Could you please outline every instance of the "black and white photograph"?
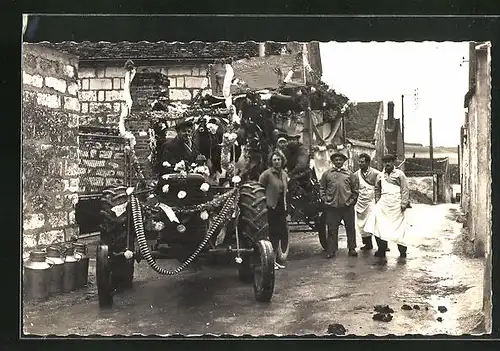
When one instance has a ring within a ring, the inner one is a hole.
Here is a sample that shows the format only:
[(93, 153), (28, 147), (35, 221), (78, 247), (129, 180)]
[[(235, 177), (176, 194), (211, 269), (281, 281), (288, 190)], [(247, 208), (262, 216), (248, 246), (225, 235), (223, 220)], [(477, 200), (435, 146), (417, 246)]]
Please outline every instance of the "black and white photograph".
[(487, 41), (298, 41), (148, 41), (65, 40), (61, 41), (33, 40), (29, 35), (40, 18), (26, 13), (23, 17), (21, 74), (22, 84), (21, 134), (22, 210), (22, 272), (21, 327), (23, 336), (210, 335), (295, 336), (478, 335), (492, 333), (491, 43)]

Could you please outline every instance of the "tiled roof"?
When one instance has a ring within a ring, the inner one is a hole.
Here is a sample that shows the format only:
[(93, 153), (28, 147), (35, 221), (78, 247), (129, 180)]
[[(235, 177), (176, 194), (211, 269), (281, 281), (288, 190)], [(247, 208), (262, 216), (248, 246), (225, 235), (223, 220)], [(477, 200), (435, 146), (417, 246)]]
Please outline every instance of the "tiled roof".
[[(251, 89), (255, 89), (278, 88), (278, 75), (273, 71), (277, 67), (281, 68), (283, 79), (294, 64), (296, 59), (297, 54), (286, 54), (284, 55), (277, 55), (261, 57), (254, 57), (246, 59), (242, 59), (235, 62), (232, 65), (234, 71), (235, 77), (239, 78), (246, 82)], [(292, 83), (300, 83), (293, 80), (292, 80)]]
[[(224, 58), (233, 57), (237, 59), (249, 56), (258, 56), (258, 43), (253, 41), (233, 43), (225, 41), (215, 42), (208, 42), (194, 41), (186, 43), (176, 42), (149, 42), (145, 41), (135, 42), (91, 42), (87, 41), (81, 42), (66, 41), (58, 43), (42, 42), (38, 44), (78, 56), (82, 60), (112, 60), (135, 59), (201, 59)], [(277, 51), (272, 46), (269, 51)], [(272, 54), (275, 52), (268, 52)]]
[(346, 129), (346, 133), (348, 138), (366, 142), (374, 143), (375, 129), (380, 110), (383, 105), (383, 101), (378, 101), (376, 102), (358, 102), (354, 109), (354, 113), (345, 119)]

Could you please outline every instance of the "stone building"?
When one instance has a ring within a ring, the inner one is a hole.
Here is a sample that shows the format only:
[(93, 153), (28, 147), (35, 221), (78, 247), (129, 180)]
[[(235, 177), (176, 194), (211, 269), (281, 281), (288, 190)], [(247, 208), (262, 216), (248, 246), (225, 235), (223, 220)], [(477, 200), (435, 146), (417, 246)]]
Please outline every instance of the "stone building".
[(22, 106), (22, 158), (23, 172), (22, 179), (23, 211), (22, 215), (23, 235), (23, 248), (27, 249), (40, 245), (46, 245), (67, 240), (77, 233), (77, 227), (75, 219), (75, 205), (78, 201), (79, 181), (78, 146), (78, 131), (80, 107), (77, 76), (78, 68), (78, 60), (76, 56), (36, 45), (23, 44), (22, 79), (23, 83)]
[[(127, 128), (135, 134), (137, 143), (135, 149), (143, 168), (148, 163), (149, 147), (148, 131), (149, 121), (144, 119), (141, 111), (150, 110), (151, 104), (160, 94), (166, 94), (171, 101), (188, 102), (199, 93), (217, 93), (214, 88), (220, 85), (221, 59), (240, 59), (273, 55), (287, 57), (303, 49), (299, 43), (284, 44), (271, 42), (263, 44), (253, 42), (237, 43), (222, 42), (212, 43), (192, 42), (188, 43), (142, 42), (134, 43), (84, 42), (80, 43), (70, 42), (53, 43), (43, 42), (36, 44), (23, 44), (23, 232), (23, 249), (27, 250), (36, 246), (68, 240), (72, 235), (96, 231), (97, 222), (75, 218), (75, 207), (95, 206), (85, 199), (92, 199), (106, 186), (122, 183), (126, 172), (123, 151), (124, 143), (117, 130), (119, 117), (124, 104), (125, 62), (131, 58), (137, 68), (137, 73), (131, 85), (133, 104), (131, 114), (127, 119)], [(319, 43), (307, 43), (309, 59), (314, 69), (321, 74), (321, 63), (319, 53)], [(214, 69), (207, 70), (211, 63)]]
[(351, 169), (355, 171), (359, 168), (358, 158), (361, 153), (366, 153), (370, 155), (372, 159), (372, 167), (379, 169), (381, 168), (381, 158), (385, 151), (386, 147), (386, 143), (384, 129), (384, 105), (383, 101), (377, 101), (375, 102), (358, 102), (354, 108), (353, 113), (349, 118), (345, 120), (345, 128), (346, 144), (350, 151), (351, 156), (349, 161)]
[(467, 221), (466, 226), (469, 240), (473, 241), (475, 254), (479, 257), (485, 257), (485, 264), (484, 309), (486, 320), (486, 331), (491, 330), (491, 257), (492, 253), (491, 242), (492, 231), (491, 174), (491, 44), (487, 42), (471, 42), (469, 52), (469, 90), (465, 96), (464, 106), (467, 112), (461, 132), (460, 156), (461, 162), (461, 181), (462, 189), (461, 206), (466, 215)]

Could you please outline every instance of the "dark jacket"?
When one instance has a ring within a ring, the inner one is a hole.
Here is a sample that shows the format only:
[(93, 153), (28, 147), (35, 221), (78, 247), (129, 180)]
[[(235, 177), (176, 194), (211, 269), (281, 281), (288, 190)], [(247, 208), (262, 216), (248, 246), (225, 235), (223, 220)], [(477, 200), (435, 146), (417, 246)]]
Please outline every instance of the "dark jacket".
[(320, 180), (320, 196), (326, 206), (336, 208), (348, 207), (353, 205), (356, 203), (359, 193), (359, 180), (357, 176), (349, 170), (343, 169), (338, 170), (332, 167), (323, 174)]
[(282, 170), (280, 175), (274, 168), (269, 168), (261, 174), (259, 178), (259, 182), (263, 185), (266, 190), (266, 201), (268, 207), (275, 208), (278, 202), (278, 197), (280, 190), (280, 186), (282, 183), (283, 190), (285, 209), (287, 209), (286, 196), (288, 189), (287, 179), (288, 177), (285, 171)]
[(187, 166), (189, 166), (196, 161), (196, 157), (197, 157), (199, 153), (196, 149), (196, 147), (193, 142), (191, 151), (184, 142), (177, 135), (174, 139), (167, 141), (161, 146), (160, 151), (159, 159), (161, 165), (164, 161), (168, 161), (172, 167), (181, 160), (185, 160)]

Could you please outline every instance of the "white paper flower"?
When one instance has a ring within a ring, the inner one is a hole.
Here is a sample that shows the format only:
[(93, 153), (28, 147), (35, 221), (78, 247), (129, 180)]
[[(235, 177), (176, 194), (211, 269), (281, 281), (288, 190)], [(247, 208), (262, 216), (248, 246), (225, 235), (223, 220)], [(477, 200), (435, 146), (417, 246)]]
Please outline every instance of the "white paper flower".
[(169, 189), (169, 184), (165, 184), (164, 186), (163, 184), (162, 191), (164, 193), (168, 193)]
[(155, 197), (155, 195), (153, 194), (151, 194), (147, 197), (151, 199)]
[(129, 195), (131, 195), (133, 193), (134, 189), (133, 187), (128, 187), (126, 190), (126, 194)]
[(186, 197), (187, 196), (187, 192), (182, 190), (178, 192), (177, 197), (180, 199), (182, 199)]
[(209, 190), (210, 186), (209, 184), (205, 182), (206, 183), (204, 183), (200, 186), (200, 190), (204, 192), (207, 192)]
[(237, 264), (241, 264), (242, 262), (242, 258), (241, 257), (237, 257), (236, 256), (235, 261)]
[(215, 134), (216, 134), (216, 133), (218, 129), (218, 125), (213, 123), (207, 123), (206, 125), (207, 129), (211, 132), (209, 133)]
[(233, 176), (232, 178), (232, 182), (236, 184), (240, 183), (241, 181), (241, 177), (239, 176)]
[(209, 215), (207, 211), (205, 210), (200, 213), (200, 218), (203, 220), (207, 220), (209, 217)]
[(129, 259), (133, 257), (133, 252), (129, 250), (126, 250), (124, 253), (124, 257), (127, 259)]
[(182, 160), (177, 163), (176, 164), (174, 168), (174, 171), (178, 171), (185, 170), (186, 166), (184, 160)]
[(169, 174), (166, 174), (162, 176), (162, 179), (167, 180), (169, 179)]
[(164, 229), (165, 228), (165, 224), (163, 222), (159, 221), (154, 221), (154, 220), (152, 221), (153, 225), (153, 229), (156, 231), (160, 231)]
[(170, 167), (172, 165), (167, 161), (165, 161), (161, 164), (166, 167)]

